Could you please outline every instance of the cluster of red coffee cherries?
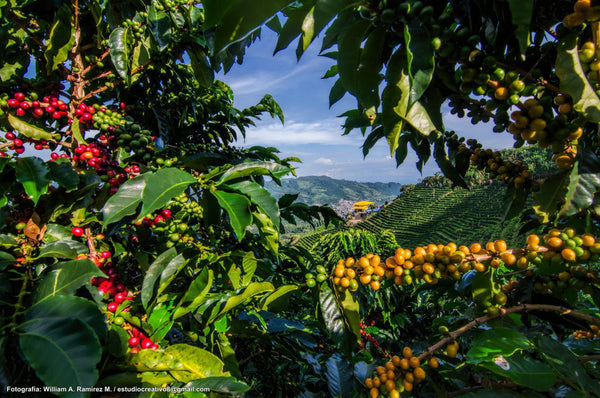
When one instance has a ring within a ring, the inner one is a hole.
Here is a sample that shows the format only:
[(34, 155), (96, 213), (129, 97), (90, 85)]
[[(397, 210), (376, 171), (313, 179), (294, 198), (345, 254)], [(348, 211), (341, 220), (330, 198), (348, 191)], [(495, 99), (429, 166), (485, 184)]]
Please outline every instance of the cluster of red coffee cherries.
[(150, 349), (155, 351), (159, 348), (158, 344), (153, 341), (141, 331), (133, 327), (129, 331), (131, 337), (129, 338), (128, 343), (130, 349), (130, 353), (134, 354), (138, 353), (140, 349)]
[(21, 117), (25, 116), (28, 112), (34, 117), (38, 119), (47, 114), (53, 119), (56, 120), (68, 115), (68, 105), (62, 100), (55, 96), (46, 96), (41, 99), (43, 100), (39, 102), (37, 94), (32, 93), (29, 99), (21, 92), (16, 92), (13, 97), (6, 100), (7, 105), (9, 109), (14, 109), (16, 115)]
[[(360, 322), (360, 330), (362, 339), (358, 346), (362, 350), (366, 350), (366, 346), (368, 342), (372, 343), (375, 348), (381, 352), (382, 352), (385, 357), (390, 357), (389, 353), (381, 348), (379, 343), (376, 338), (365, 330), (365, 324), (362, 322)], [(375, 326), (375, 320), (374, 320), (370, 322), (370, 326)]]
[(148, 227), (151, 227), (159, 223), (163, 222), (167, 219), (169, 219), (172, 215), (171, 211), (168, 209), (164, 209), (160, 211), (156, 211), (154, 214), (154, 217), (147, 217), (149, 216), (144, 217), (141, 221), (141, 225)]

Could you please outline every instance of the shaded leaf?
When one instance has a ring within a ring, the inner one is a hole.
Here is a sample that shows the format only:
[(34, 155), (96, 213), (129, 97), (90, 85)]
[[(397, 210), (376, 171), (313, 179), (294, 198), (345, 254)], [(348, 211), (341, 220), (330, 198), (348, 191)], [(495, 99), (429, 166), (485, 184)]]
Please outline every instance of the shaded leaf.
[(51, 181), (48, 176), (49, 170), (45, 163), (41, 159), (34, 157), (28, 157), (24, 158), (18, 158), (16, 166), (16, 180), (22, 184), (26, 192), (36, 205), (41, 196), (46, 193), (49, 185)]
[(71, 21), (72, 19), (72, 13), (70, 7), (66, 5), (62, 5), (56, 13), (55, 20), (51, 30), (47, 46), (44, 55), (46, 62), (46, 67), (48, 75), (57, 70), (59, 65), (66, 61), (68, 57), (68, 53), (71, 49), (72, 45), (71, 41), (74, 31)]

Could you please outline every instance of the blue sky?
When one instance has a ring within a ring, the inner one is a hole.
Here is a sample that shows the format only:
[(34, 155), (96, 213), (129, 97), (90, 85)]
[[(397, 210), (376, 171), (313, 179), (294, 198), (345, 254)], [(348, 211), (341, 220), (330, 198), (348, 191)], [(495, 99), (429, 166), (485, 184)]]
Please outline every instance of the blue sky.
[[(276, 41), (276, 34), (264, 27), (261, 40), (257, 41), (249, 48), (243, 64), (234, 66), (227, 74), (220, 73), (217, 77), (232, 87), (235, 97), (234, 103), (236, 107), (243, 108), (257, 103), (264, 94), (271, 94), (282, 107), (286, 120), (284, 125), (268, 116), (257, 122), (257, 126), (248, 130), (245, 142), (238, 142), (242, 146), (262, 145), (278, 147), (282, 157), (297, 156), (304, 162), (297, 165), (298, 176), (325, 175), (335, 178), (360, 181), (413, 183), (425, 176), (433, 174), (439, 169), (432, 159), (427, 163), (421, 175), (415, 167), (416, 157), (412, 152), (403, 165), (397, 168), (395, 162), (390, 156), (386, 140), (381, 140), (364, 160), (361, 148), (364, 139), (358, 130), (341, 137), (343, 118), (336, 117), (355, 106), (355, 99), (348, 94), (330, 109), (328, 103), (329, 91), (336, 78), (320, 79), (334, 61), (318, 55), (321, 40), (317, 39), (297, 63), (295, 53), (295, 42), (288, 48), (272, 56)], [(511, 145), (512, 141), (506, 134), (492, 134), (492, 124), (472, 126), (468, 119), (460, 119), (446, 111), (445, 125), (448, 130), (454, 130), (469, 138), (476, 138), (487, 147), (498, 149)]]

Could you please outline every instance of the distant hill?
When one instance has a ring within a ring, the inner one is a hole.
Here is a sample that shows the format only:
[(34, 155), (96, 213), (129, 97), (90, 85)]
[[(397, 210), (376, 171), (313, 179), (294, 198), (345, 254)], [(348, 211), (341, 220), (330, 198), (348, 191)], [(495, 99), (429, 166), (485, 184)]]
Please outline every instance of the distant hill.
[(265, 186), (277, 199), (285, 194), (299, 194), (298, 201), (311, 205), (337, 204), (341, 200), (352, 201), (368, 200), (380, 204), (394, 199), (400, 194), (401, 183), (392, 183), (370, 182), (368, 183), (335, 179), (324, 176), (308, 176), (289, 179), (281, 179), (281, 187), (271, 181), (267, 182)]

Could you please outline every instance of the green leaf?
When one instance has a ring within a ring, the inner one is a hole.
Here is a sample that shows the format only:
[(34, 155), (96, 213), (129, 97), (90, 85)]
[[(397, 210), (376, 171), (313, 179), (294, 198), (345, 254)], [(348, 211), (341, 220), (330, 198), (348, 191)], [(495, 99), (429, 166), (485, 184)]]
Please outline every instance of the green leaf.
[(80, 144), (86, 145), (87, 143), (84, 138), (81, 132), (80, 127), (80, 123), (78, 118), (74, 118), (72, 123), (71, 126), (71, 132), (73, 136), (74, 139)]
[(164, 206), (173, 198), (184, 192), (189, 185), (197, 181), (191, 174), (176, 168), (162, 168), (148, 177), (142, 195), (142, 201), (143, 205), (139, 217), (142, 217)]
[(360, 306), (358, 301), (350, 291), (345, 290), (342, 296), (341, 306), (343, 315), (346, 321), (346, 323), (349, 329), (356, 337), (357, 342), (361, 340), (361, 329), (360, 324), (361, 320), (360, 311)]
[(105, 229), (111, 224), (119, 221), (125, 217), (136, 214), (137, 209), (142, 199), (141, 200), (150, 173), (146, 173), (126, 181), (114, 195), (109, 198), (102, 209), (103, 217), (103, 229)]
[(192, 52), (189, 48), (187, 52), (190, 57), (190, 63), (192, 67), (196, 81), (202, 86), (207, 88), (210, 87), (214, 80), (214, 72), (206, 55), (203, 51), (197, 50)]
[(538, 192), (534, 196), (534, 204), (533, 208), (541, 223), (545, 223), (549, 222), (551, 216), (555, 214), (558, 210), (558, 205), (564, 197), (567, 181), (569, 175), (569, 171), (561, 171), (546, 179)]
[(253, 160), (243, 162), (229, 169), (223, 174), (219, 180), (219, 183), (223, 183), (235, 179), (250, 176), (268, 175), (273, 178), (278, 179), (290, 173), (292, 169), (288, 167), (275, 162), (259, 161), (251, 161)]
[(117, 73), (125, 82), (127, 85), (129, 82), (129, 60), (130, 56), (129, 52), (128, 35), (127, 29), (119, 27), (112, 31), (109, 38), (110, 56), (113, 64)]
[(329, 106), (330, 108), (336, 103), (343, 98), (347, 91), (346, 90), (343, 84), (341, 79), (337, 79), (333, 86), (332, 87), (329, 96)]
[(62, 5), (56, 13), (55, 20), (51, 30), (47, 46), (44, 55), (47, 64), (46, 67), (48, 76), (57, 69), (59, 65), (66, 61), (68, 57), (68, 53), (71, 49), (72, 45), (72, 41), (74, 34), (74, 28), (71, 23), (72, 17), (71, 8), (67, 5)]
[(220, 206), (227, 211), (231, 225), (237, 237), (238, 241), (241, 241), (245, 235), (246, 229), (252, 222), (252, 215), (249, 208), (251, 204), (250, 200), (244, 195), (216, 190), (210, 192), (217, 200)]
[(326, 370), (325, 374), (326, 378), (330, 397), (338, 397), (340, 398), (352, 396), (355, 387), (353, 377), (353, 366), (344, 358), (339, 354), (336, 353), (329, 358), (326, 363)]
[(54, 135), (36, 126), (30, 124), (26, 122), (11, 114), (8, 114), (8, 121), (11, 126), (25, 136), (32, 139), (37, 140), (50, 140), (54, 139)]
[(0, 252), (0, 271), (3, 271), (8, 266), (15, 264), (16, 260), (15, 257), (8, 253), (1, 251)]
[(503, 377), (507, 377), (517, 384), (537, 391), (544, 392), (549, 390), (554, 384), (557, 378), (556, 374), (552, 368), (540, 361), (527, 357), (516, 356), (508, 358), (497, 357), (495, 362), (492, 363), (488, 362), (482, 363), (479, 365)]
[(217, 54), (232, 43), (244, 38), (250, 33), (264, 23), (280, 10), (292, 2), (291, 0), (273, 0), (266, 2), (257, 2), (253, 0), (242, 0), (228, 1), (227, 4), (223, 4), (222, 0), (206, 0), (202, 3), (206, 13), (206, 21), (212, 23), (204, 27), (215, 26), (213, 53)]
[(571, 96), (573, 100), (573, 109), (580, 113), (582, 113), (587, 120), (594, 123), (600, 123), (600, 100), (587, 78), (579, 59), (577, 43), (577, 34), (573, 33), (563, 38), (559, 43), (557, 49), (558, 53), (556, 61), (556, 73), (560, 80), (560, 87), (561, 91)]
[(433, 131), (437, 130), (429, 115), (427, 111), (420, 102), (415, 102), (410, 108), (409, 112), (404, 116), (400, 115), (404, 120), (414, 127), (416, 131), (423, 135), (427, 136)]
[(535, 341), (536, 346), (548, 363), (560, 374), (564, 376), (567, 380), (571, 380), (580, 391), (600, 391), (600, 383), (593, 379), (587, 374), (585, 369), (574, 354), (564, 345), (550, 337), (545, 335), (540, 335)]
[(416, 18), (409, 23), (405, 25), (404, 32), (405, 41), (407, 44), (406, 52), (407, 62), (407, 70), (410, 77), (410, 96), (409, 103), (414, 104), (419, 100), (431, 82), (433, 75), (435, 65), (434, 54), (434, 50), (431, 44), (431, 38), (428, 33), (428, 30), (420, 19)]
[(334, 292), (328, 287), (322, 287), (319, 293), (319, 299), (321, 314), (327, 330), (333, 341), (340, 345), (345, 337), (345, 333), (343, 316), (337, 303)]
[(173, 316), (174, 320), (190, 312), (192, 312), (202, 304), (212, 285), (214, 274), (210, 268), (206, 267), (195, 277), (188, 289), (180, 300)]
[(280, 223), (279, 208), (276, 200), (271, 193), (258, 183), (246, 180), (239, 182), (226, 185), (241, 193), (246, 195), (250, 198), (251, 202), (258, 206), (264, 214), (268, 215), (268, 216), (276, 227), (278, 230)]
[(28, 157), (24, 158), (18, 158), (16, 166), (16, 180), (22, 184), (26, 192), (36, 205), (41, 196), (46, 193), (51, 180), (48, 178), (49, 170), (46, 164), (41, 159), (34, 157)]
[[(228, 338), (226, 333), (218, 333), (217, 343), (221, 359), (224, 361), (225, 367), (232, 375), (241, 379), (242, 375), (239, 367), (239, 363), (235, 355), (235, 351), (230, 342)], [(222, 318), (227, 321), (227, 316)]]
[(360, 65), (361, 46), (364, 36), (371, 24), (371, 21), (362, 20), (358, 20), (340, 34), (338, 45), (339, 51), (337, 62), (340, 79), (345, 89), (357, 97), (359, 95), (358, 80), (358, 69)]
[(83, 244), (73, 240), (67, 239), (69, 240), (61, 240), (49, 243), (44, 246), (40, 251), (38, 256), (33, 259), (45, 258), (44, 257), (48, 258), (73, 259), (79, 254), (83, 253), (88, 248)]
[(210, 392), (225, 393), (223, 394), (240, 395), (250, 390), (250, 386), (243, 382), (238, 380), (234, 377), (209, 377), (193, 381), (186, 385), (187, 387), (200, 388), (208, 388)]
[(464, 188), (469, 188), (463, 177), (454, 166), (450, 161), (445, 151), (444, 146), (445, 142), (443, 138), (436, 141), (434, 147), (434, 157), (438, 165), (446, 177), (450, 179), (453, 183)]
[(164, 51), (168, 46), (171, 40), (171, 21), (169, 15), (165, 12), (161, 11), (157, 11), (155, 5), (150, 5), (147, 9), (148, 15), (147, 19), (150, 30), (157, 44), (159, 51), (160, 52)]
[(209, 323), (230, 311), (230, 310), (243, 303), (248, 299), (255, 296), (274, 290), (274, 286), (268, 282), (255, 282), (250, 284), (239, 294), (233, 296), (229, 298), (223, 303), (222, 307), (219, 307), (219, 311), (215, 314), (214, 313), (209, 317), (208, 322)]
[(79, 176), (72, 166), (69, 160), (60, 158), (52, 162), (48, 162), (47, 165), (50, 173), (49, 176), (51, 180), (57, 182), (59, 186), (64, 187), (67, 191), (71, 191), (77, 188), (79, 181)]
[(534, 0), (529, 0), (525, 1), (519, 0), (508, 0), (512, 18), (512, 23), (516, 26), (515, 35), (518, 41), (521, 54), (524, 54), (531, 43), (530, 40), (530, 24), (533, 16), (534, 6)]
[(142, 284), (141, 299), (142, 304), (145, 309), (148, 310), (149, 304), (153, 301), (157, 294), (159, 287), (161, 276), (163, 272), (173, 260), (174, 261), (178, 256), (177, 252), (175, 248), (170, 248), (159, 255), (149, 268), (145, 276)]
[(287, 18), (281, 30), (278, 34), (278, 38), (274, 52), (274, 55), (281, 50), (287, 48), (292, 41), (302, 33), (303, 24), (306, 17), (314, 8), (316, 0), (310, 0), (302, 3), (302, 6), (291, 8), (291, 10), (286, 10)]
[(76, 260), (74, 261), (62, 262), (49, 267), (48, 271), (44, 273), (34, 293), (34, 302), (38, 303), (57, 295), (70, 295), (86, 283), (88, 283), (93, 276), (105, 276), (103, 272), (91, 261), (87, 260)]
[(405, 50), (397, 49), (392, 56), (388, 65), (385, 78), (387, 82), (382, 94), (382, 117), (385, 135), (390, 149), (390, 155), (392, 156), (398, 147), (400, 138), (403, 131), (404, 121), (401, 117), (408, 113), (410, 86), (410, 79), (406, 70), (406, 57)]
[(300, 288), (296, 285), (285, 285), (280, 287), (272, 293), (266, 296), (262, 304), (262, 310), (276, 313), (283, 310), (287, 308), (287, 305), (289, 301), (289, 296), (295, 291)]
[[(101, 358), (102, 350), (98, 339), (94, 331), (84, 322), (78, 319), (68, 318), (40, 318), (24, 324), (19, 337), (20, 348), (25, 357), (40, 379), (47, 385), (61, 387), (71, 387), (75, 390), (77, 386), (94, 386), (98, 377), (98, 371), (96, 367)], [(87, 397), (89, 393), (72, 391), (56, 393), (62, 397)]]
[(597, 156), (593, 152), (581, 151), (578, 155), (578, 160), (571, 171), (569, 178), (569, 182), (565, 196), (565, 202), (559, 214), (566, 216), (571, 216), (593, 205), (594, 200), (594, 196), (600, 189), (600, 162)]
[(335, 17), (345, 8), (351, 5), (353, 1), (347, 0), (318, 0), (315, 5), (306, 16), (302, 24), (302, 49), (306, 50), (308, 47), (319, 34), (331, 21)]
[(107, 335), (106, 316), (99, 311), (98, 307), (94, 302), (81, 297), (73, 296), (53, 296), (30, 307), (25, 314), (23, 325), (32, 321), (37, 321), (41, 319), (50, 320), (57, 318), (74, 318), (82, 321), (89, 325), (101, 341), (104, 341)]
[(479, 363), (485, 361), (493, 361), (494, 357), (499, 356), (509, 357), (519, 350), (527, 350), (531, 344), (529, 340), (520, 332), (514, 329), (502, 327), (494, 327), (494, 328), (478, 332), (472, 341), (471, 348), (467, 354), (467, 359), (469, 363)]
[(150, 371), (155, 372), (167, 371), (177, 381), (185, 383), (202, 378), (210, 377), (229, 376), (223, 369), (223, 362), (213, 354), (207, 351), (197, 347), (185, 344), (174, 344), (167, 347), (164, 351), (142, 350), (137, 354), (133, 355), (128, 355), (123, 359), (127, 367), (141, 373)]

